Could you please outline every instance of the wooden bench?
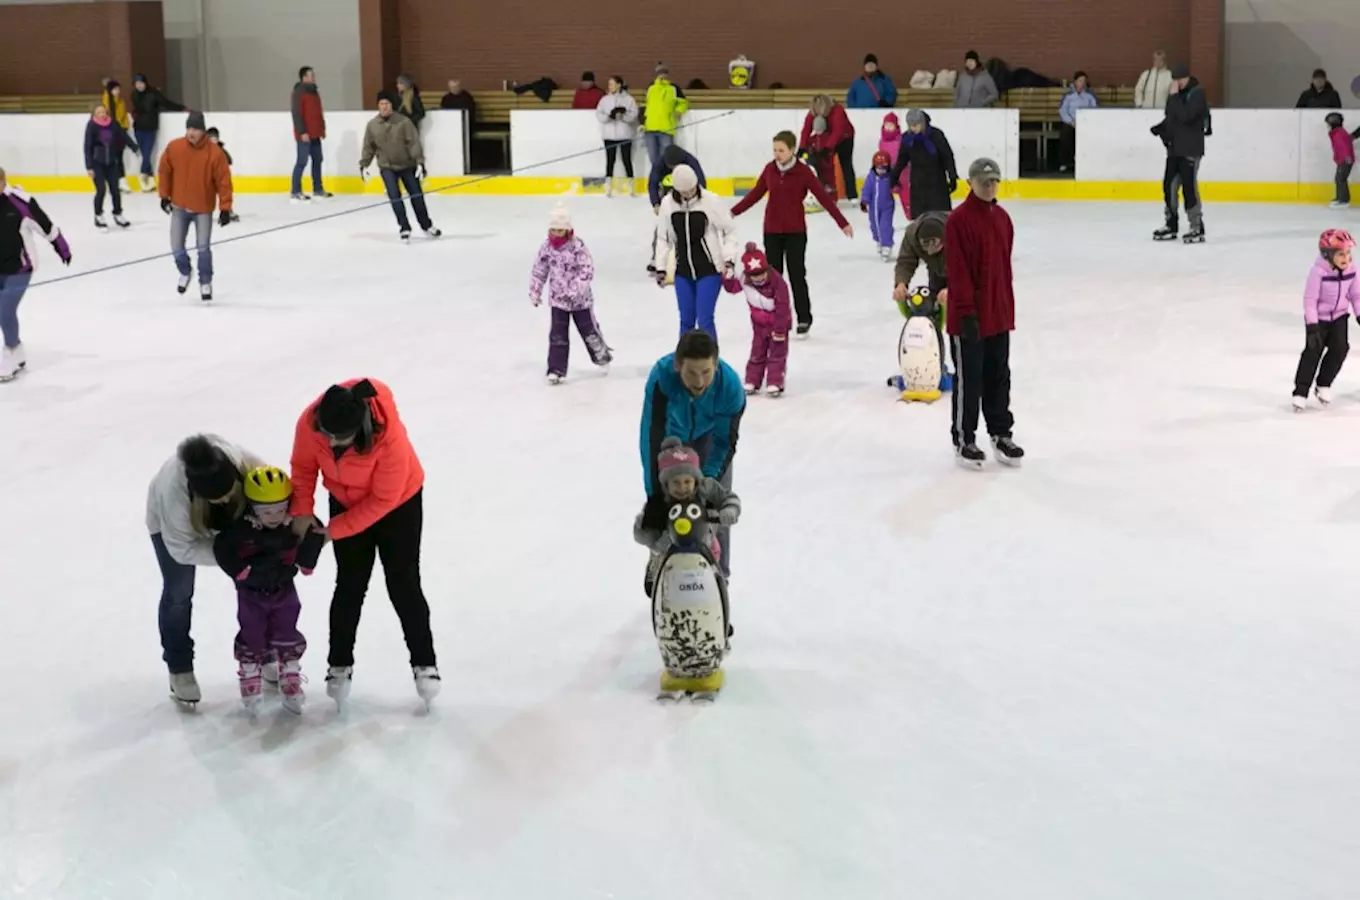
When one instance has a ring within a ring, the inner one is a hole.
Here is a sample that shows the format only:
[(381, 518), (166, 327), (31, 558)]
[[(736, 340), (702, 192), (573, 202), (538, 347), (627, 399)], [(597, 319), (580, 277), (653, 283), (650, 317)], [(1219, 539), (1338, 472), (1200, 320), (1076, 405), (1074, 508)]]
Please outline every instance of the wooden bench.
[(100, 100), (99, 95), (60, 94), (62, 95), (14, 95), (0, 96), (0, 113), (56, 114), (65, 113), (90, 113)]

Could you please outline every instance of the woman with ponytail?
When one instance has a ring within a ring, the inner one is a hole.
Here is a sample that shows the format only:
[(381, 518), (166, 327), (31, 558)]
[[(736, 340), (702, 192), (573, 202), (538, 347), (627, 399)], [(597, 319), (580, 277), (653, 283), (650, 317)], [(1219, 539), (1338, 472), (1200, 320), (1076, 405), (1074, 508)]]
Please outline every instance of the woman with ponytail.
[[(401, 420), (390, 388), (374, 379), (354, 379), (332, 386), (303, 412), (297, 423), (291, 462), (291, 477), (294, 489), (291, 509), (295, 531), (323, 530), (333, 543), (338, 575), (330, 611), (329, 671), (326, 680), (328, 695), (341, 704), (350, 692), (354, 661), (353, 650), (361, 609), (377, 557), (382, 561), (389, 597), (402, 625), (418, 694), (428, 702), (439, 692), (440, 684), (429, 621), (429, 607), (421, 587), (420, 552), (424, 472)], [(329, 524), (322, 530), (313, 514), (318, 473), (329, 495)]]

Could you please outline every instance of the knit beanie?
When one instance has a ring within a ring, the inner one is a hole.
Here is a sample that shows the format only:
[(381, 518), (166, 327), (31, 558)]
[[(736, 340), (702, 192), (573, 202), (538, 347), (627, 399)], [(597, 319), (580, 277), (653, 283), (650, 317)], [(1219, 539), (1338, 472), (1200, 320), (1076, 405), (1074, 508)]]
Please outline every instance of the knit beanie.
[(240, 477), (239, 471), (222, 448), (203, 435), (196, 435), (185, 440), (178, 448), (178, 458), (184, 467), (189, 487), (194, 495), (210, 501), (217, 500), (230, 494)]
[(745, 250), (741, 258), (743, 270), (747, 275), (759, 275), (768, 271), (768, 261), (766, 256), (755, 242), (748, 242), (745, 246)]
[(205, 117), (201, 111), (193, 111), (188, 114), (186, 121), (186, 130), (195, 130), (206, 131), (206, 126)]
[(924, 242), (930, 240), (943, 240), (945, 233), (945, 226), (943, 222), (934, 217), (923, 218), (917, 227), (916, 236), (918, 241)]
[(876, 65), (878, 64), (878, 59), (876, 55), (871, 53), (865, 55), (864, 62), (865, 65), (872, 63)]
[(350, 387), (334, 385), (328, 389), (317, 406), (317, 424), (324, 433), (333, 437), (347, 437), (360, 431), (369, 412), (368, 400), (376, 396), (376, 388), (366, 379)]
[(697, 175), (689, 165), (681, 164), (672, 170), (672, 184), (675, 189), (683, 194), (693, 191), (698, 187)]
[(572, 230), (572, 221), (569, 209), (565, 204), (559, 201), (555, 204), (550, 212), (549, 219), (549, 229)]
[(386, 100), (394, 107), (399, 106), (399, 100), (395, 94), (390, 91), (384, 90), (377, 93), (376, 100), (379, 102)]
[(691, 448), (684, 445), (678, 438), (668, 437), (662, 441), (658, 461), (658, 479), (663, 489), (669, 494), (669, 480), (679, 476), (689, 475), (698, 481), (703, 478), (699, 455)]
[(913, 108), (906, 113), (905, 118), (906, 124), (910, 127), (926, 124), (927, 120), (926, 113), (921, 109), (917, 108)]
[(890, 124), (897, 130), (900, 131), (900, 121), (895, 112), (889, 111), (884, 117), (882, 123), (883, 126)]

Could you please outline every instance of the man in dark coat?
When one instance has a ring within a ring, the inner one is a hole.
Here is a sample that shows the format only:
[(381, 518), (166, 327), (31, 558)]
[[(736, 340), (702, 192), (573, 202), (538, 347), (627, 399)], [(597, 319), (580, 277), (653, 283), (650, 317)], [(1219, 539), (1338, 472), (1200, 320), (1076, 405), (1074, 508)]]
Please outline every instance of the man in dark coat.
[(166, 98), (159, 89), (149, 84), (145, 75), (139, 73), (134, 76), (134, 91), (131, 98), (130, 109), (134, 134), (141, 158), (140, 184), (144, 192), (154, 191), (154, 172), (153, 159), (159, 126), (160, 112), (184, 111), (185, 107)]
[(1203, 89), (1184, 63), (1173, 67), (1171, 92), (1167, 101), (1164, 120), (1151, 130), (1162, 139), (1167, 149), (1167, 160), (1164, 174), (1165, 226), (1153, 233), (1156, 240), (1174, 240), (1179, 234), (1178, 186), (1183, 196), (1191, 231), (1185, 237), (1186, 242), (1201, 242), (1204, 237), (1201, 200), (1198, 191), (1197, 172), (1204, 155), (1209, 108)]
[(929, 116), (921, 109), (911, 109), (905, 116), (907, 128), (902, 134), (900, 151), (890, 176), (890, 183), (896, 185), (905, 167), (911, 165), (909, 188), (912, 214), (915, 218), (929, 211), (949, 212), (952, 208), (951, 196), (957, 185), (958, 176), (952, 148), (943, 132), (932, 124)]
[(1342, 109), (1342, 104), (1340, 95), (1330, 82), (1325, 70), (1318, 68), (1313, 73), (1311, 86), (1303, 91), (1296, 104), (1296, 108)]

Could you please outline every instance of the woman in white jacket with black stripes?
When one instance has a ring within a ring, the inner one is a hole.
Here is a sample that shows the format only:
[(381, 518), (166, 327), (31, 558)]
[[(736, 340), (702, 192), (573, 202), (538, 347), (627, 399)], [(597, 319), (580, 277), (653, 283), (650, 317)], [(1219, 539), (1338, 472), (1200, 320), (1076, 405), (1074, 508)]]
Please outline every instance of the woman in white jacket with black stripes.
[(639, 111), (636, 101), (628, 91), (621, 77), (616, 75), (610, 78), (608, 84), (609, 92), (600, 101), (596, 109), (596, 116), (600, 124), (606, 155), (606, 194), (612, 194), (613, 190), (616, 158), (621, 155), (627, 179), (624, 194), (632, 194), (634, 186), (633, 144), (636, 133)]
[(663, 198), (658, 212), (656, 249), (653, 262), (659, 285), (664, 285), (668, 254), (673, 249), (675, 253), (675, 289), (679, 311), (681, 335), (697, 327), (717, 338), (714, 313), (723, 278), (734, 273), (739, 246), (734, 222), (728, 209), (711, 193), (699, 187), (696, 173), (690, 166), (681, 164), (672, 171), (672, 191)]
[(146, 522), (164, 580), (159, 610), (159, 626), (164, 660), (169, 668), (171, 693), (177, 701), (193, 704), (202, 698), (193, 670), (194, 647), (190, 632), (196, 566), (218, 566), (212, 547), (216, 533), (245, 514), (244, 477), (248, 469), (263, 464), (245, 450), (214, 435), (195, 435), (183, 441), (154, 477), (148, 489)]

